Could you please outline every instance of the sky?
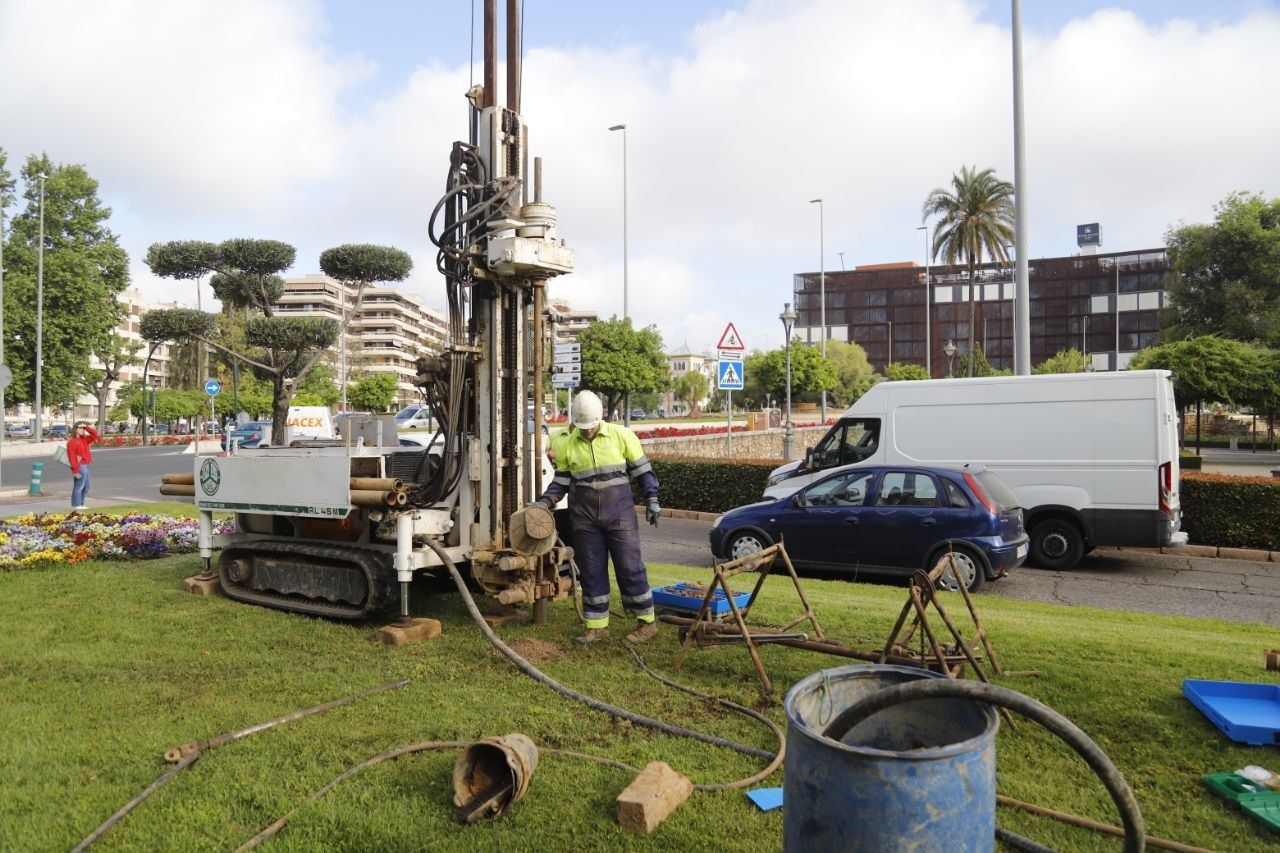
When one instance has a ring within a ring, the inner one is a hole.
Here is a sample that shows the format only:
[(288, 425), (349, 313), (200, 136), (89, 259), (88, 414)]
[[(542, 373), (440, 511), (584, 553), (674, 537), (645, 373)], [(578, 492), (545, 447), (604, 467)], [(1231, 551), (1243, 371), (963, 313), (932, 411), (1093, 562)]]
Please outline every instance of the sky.
[[(924, 262), (921, 203), (965, 164), (1013, 179), (1010, 4), (964, 0), (526, 0), (523, 105), (533, 155), (544, 159), (544, 198), (559, 210), (559, 235), (577, 252), (575, 273), (552, 281), (551, 293), (605, 317), (622, 313), (623, 248), (622, 135), (606, 128), (626, 123), (630, 314), (639, 325), (657, 325), (668, 347), (712, 348), (730, 321), (750, 348), (782, 345), (781, 312), (795, 273), (896, 261)], [(132, 283), (149, 298), (195, 304), (193, 284), (154, 278), (141, 259), (154, 241), (248, 236), (285, 240), (299, 249), (292, 275), (315, 273), (322, 250), (351, 241), (395, 245), (412, 253), (416, 270), (403, 286), (439, 310), (446, 301), (425, 226), (443, 190), (451, 143), (466, 136), (465, 89), (481, 76), (478, 1), (472, 55), (472, 0), (0, 0), (0, 141), (12, 168), (39, 151), (57, 162), (83, 164), (95, 178), (131, 264)], [(1215, 203), (1238, 189), (1280, 195), (1280, 63), (1280, 0), (1061, 2), (1028, 0), (1022, 9), (1026, 127), (1028, 256), (1032, 258), (1074, 254), (1076, 224), (1100, 221), (1105, 252), (1157, 247), (1171, 225), (1211, 220)]]

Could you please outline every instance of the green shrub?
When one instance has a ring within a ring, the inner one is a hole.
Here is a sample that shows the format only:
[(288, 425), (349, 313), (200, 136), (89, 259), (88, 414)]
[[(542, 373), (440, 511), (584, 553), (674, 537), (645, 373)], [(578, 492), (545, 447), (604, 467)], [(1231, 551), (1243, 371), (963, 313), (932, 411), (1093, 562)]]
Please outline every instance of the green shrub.
[(1184, 475), (1181, 480), (1182, 529), (1187, 532), (1193, 544), (1280, 550), (1280, 479), (1198, 473)]
[(723, 512), (733, 508), (761, 500), (768, 475), (780, 463), (768, 460), (747, 460), (728, 462), (711, 459), (680, 457), (660, 457), (651, 459), (660, 487), (660, 496), (662, 505), (680, 509), (707, 512)]

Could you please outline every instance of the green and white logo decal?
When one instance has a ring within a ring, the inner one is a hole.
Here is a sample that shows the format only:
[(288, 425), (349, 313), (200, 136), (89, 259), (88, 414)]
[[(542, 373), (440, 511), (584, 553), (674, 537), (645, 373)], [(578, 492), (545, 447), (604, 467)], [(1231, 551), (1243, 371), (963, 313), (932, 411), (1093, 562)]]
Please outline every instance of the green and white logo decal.
[(219, 467), (215, 459), (209, 458), (202, 463), (199, 476), (199, 483), (204, 493), (209, 496), (216, 494), (220, 485), (221, 476)]

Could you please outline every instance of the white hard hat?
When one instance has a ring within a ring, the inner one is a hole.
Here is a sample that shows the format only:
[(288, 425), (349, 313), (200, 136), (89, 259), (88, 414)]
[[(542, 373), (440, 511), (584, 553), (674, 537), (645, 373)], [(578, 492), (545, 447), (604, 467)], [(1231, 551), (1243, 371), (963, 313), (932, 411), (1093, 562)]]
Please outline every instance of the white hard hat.
[(572, 407), (571, 418), (573, 424), (577, 429), (588, 430), (595, 428), (601, 421), (603, 414), (603, 407), (600, 398), (593, 392), (586, 390), (575, 395)]

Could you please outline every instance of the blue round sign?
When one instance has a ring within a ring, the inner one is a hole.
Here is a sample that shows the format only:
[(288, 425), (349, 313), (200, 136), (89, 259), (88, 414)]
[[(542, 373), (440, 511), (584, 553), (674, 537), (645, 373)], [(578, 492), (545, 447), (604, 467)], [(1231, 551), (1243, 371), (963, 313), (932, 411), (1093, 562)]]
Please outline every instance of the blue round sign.
[(215, 379), (208, 379), (204, 387), (206, 393), (211, 396), (215, 396), (219, 394), (222, 387), (220, 382)]

